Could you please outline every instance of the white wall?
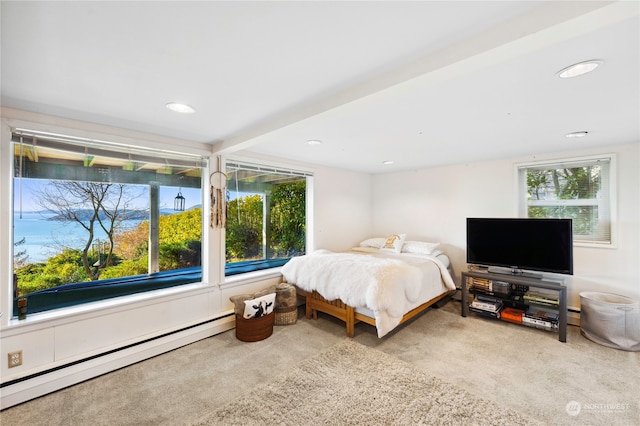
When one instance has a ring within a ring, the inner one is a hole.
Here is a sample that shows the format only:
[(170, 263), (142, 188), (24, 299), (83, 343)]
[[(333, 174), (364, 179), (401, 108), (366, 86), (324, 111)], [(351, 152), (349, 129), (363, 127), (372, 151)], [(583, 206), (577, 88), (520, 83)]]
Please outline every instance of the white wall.
[(372, 226), (372, 202), (371, 191), (372, 179), (371, 175), (342, 170), (323, 168), (318, 168), (315, 173), (315, 192), (314, 213), (315, 217), (314, 236), (314, 247), (336, 251), (344, 251), (356, 245), (365, 238), (369, 237)]
[[(407, 232), (407, 238), (441, 242), (451, 257), (458, 280), (460, 271), (466, 269), (466, 217), (517, 217), (517, 185), (515, 171), (515, 164), (534, 160), (530, 158), (515, 158), (504, 160), (466, 164), (373, 176), (373, 233), (381, 236), (393, 232)], [(574, 247), (574, 276), (566, 278), (569, 306), (578, 308), (580, 304), (579, 293), (586, 290), (622, 294), (640, 301), (640, 172), (640, 143), (635, 143), (598, 150), (588, 150), (543, 156), (537, 155), (535, 160), (543, 160), (606, 153), (617, 153), (617, 247), (611, 248)]]

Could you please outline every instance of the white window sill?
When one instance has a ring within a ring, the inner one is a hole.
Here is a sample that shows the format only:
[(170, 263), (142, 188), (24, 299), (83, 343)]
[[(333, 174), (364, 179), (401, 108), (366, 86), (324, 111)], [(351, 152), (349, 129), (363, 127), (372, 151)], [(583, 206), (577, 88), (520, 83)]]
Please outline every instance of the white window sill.
[(615, 244), (611, 243), (600, 243), (590, 242), (584, 241), (574, 240), (573, 244), (575, 249), (575, 247), (586, 248), (609, 249), (616, 249), (617, 247)]
[(26, 319), (20, 320), (16, 318), (10, 318), (3, 332), (31, 327), (54, 326), (81, 320), (155, 304), (179, 297), (185, 297), (200, 293), (210, 292), (213, 286), (201, 282), (188, 284), (119, 297), (93, 302), (27, 315)]
[(273, 268), (265, 269), (262, 270), (249, 272), (226, 277), (224, 281), (221, 285), (221, 287), (226, 288), (230, 288), (243, 285), (274, 278), (279, 278), (282, 276), (281, 271), (281, 267), (277, 267)]

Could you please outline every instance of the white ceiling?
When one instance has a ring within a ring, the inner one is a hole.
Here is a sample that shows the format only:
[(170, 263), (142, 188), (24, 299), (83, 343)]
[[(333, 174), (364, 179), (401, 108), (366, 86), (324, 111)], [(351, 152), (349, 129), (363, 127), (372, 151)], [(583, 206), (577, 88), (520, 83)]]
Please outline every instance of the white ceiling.
[[(246, 150), (295, 160), (370, 173), (377, 173), (516, 156), (524, 156), (640, 141), (640, 3), (636, 1), (608, 2), (582, 1), (494, 1), (332, 2), (318, 1), (282, 2), (145, 1), (139, 2), (15, 2), (1, 1), (1, 90), (3, 106), (211, 144), (214, 151), (231, 152)], [(587, 59), (601, 59), (605, 63), (594, 72), (568, 81), (554, 75), (562, 68)], [(196, 114), (182, 115), (165, 109), (166, 102), (179, 101), (195, 107)], [(587, 138), (566, 139), (566, 132), (589, 130)], [(308, 139), (321, 139), (323, 145), (307, 146)], [(396, 161), (392, 166), (382, 166), (384, 160)]]

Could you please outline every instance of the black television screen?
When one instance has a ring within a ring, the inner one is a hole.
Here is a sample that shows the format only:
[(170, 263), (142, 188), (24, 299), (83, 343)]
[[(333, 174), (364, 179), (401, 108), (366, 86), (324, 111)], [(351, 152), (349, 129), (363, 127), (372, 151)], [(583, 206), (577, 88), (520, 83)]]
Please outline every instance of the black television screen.
[(488, 266), (506, 267), (511, 269), (511, 273), (520, 273), (519, 271), (526, 270), (565, 274), (573, 274), (573, 256), (572, 219), (500, 218), (467, 218), (467, 263)]

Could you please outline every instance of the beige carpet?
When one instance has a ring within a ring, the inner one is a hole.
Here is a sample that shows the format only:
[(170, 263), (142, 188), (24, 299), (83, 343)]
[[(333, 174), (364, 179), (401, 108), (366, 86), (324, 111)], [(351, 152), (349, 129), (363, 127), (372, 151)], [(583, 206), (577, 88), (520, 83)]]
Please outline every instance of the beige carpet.
[(318, 355), (304, 361), (234, 401), (203, 416), (193, 425), (264, 425), (268, 424), (289, 425), (315, 424), (334, 425), (531, 425), (538, 423), (514, 411), (477, 397), (458, 387), (431, 376), (412, 365), (379, 351), (346, 339)]

